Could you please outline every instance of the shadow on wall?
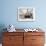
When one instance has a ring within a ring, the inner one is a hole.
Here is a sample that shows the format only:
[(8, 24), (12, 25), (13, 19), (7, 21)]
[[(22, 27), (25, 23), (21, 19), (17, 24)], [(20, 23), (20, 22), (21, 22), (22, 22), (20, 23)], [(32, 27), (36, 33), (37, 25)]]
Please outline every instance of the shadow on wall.
[(2, 43), (2, 36), (4, 35), (1, 33), (7, 31), (3, 29), (7, 27), (3, 24), (0, 24), (0, 43)]

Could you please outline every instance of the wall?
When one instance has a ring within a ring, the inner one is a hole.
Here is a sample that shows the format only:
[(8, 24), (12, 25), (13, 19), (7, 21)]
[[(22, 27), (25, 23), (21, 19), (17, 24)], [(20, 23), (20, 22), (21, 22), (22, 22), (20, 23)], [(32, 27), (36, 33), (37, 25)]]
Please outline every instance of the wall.
[[(17, 28), (28, 28), (31, 27), (29, 28), (34, 27), (39, 27), (40, 26), (46, 28), (46, 7), (45, 3), (46, 5), (46, 0), (1, 0), (1, 9), (0, 22), (0, 26), (2, 24), (6, 26), (10, 24), (12, 24)], [(25, 7), (23, 6), (28, 7), (34, 7), (36, 11), (35, 10), (36, 14), (36, 20), (33, 22), (18, 22), (17, 17), (17, 8), (20, 7)]]

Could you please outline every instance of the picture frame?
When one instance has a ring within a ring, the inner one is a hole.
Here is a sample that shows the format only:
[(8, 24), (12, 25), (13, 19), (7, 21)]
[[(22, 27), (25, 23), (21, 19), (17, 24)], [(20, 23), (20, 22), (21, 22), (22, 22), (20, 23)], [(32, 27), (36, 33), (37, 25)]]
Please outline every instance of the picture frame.
[(19, 7), (18, 10), (18, 21), (35, 21), (35, 8), (31, 7)]

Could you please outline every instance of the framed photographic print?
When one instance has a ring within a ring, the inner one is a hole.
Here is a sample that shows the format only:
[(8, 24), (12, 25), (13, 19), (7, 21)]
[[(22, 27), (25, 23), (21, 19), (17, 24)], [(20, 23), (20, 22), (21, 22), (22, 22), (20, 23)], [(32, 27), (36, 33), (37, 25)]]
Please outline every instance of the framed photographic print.
[(29, 7), (19, 7), (18, 10), (18, 21), (35, 21), (35, 8)]

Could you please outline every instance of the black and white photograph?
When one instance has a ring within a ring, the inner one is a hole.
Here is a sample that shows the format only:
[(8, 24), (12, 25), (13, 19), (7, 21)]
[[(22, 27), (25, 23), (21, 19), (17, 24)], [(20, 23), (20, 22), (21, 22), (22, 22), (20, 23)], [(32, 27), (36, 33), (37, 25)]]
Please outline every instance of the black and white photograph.
[(18, 10), (18, 21), (35, 21), (35, 8), (27, 7), (19, 7)]

